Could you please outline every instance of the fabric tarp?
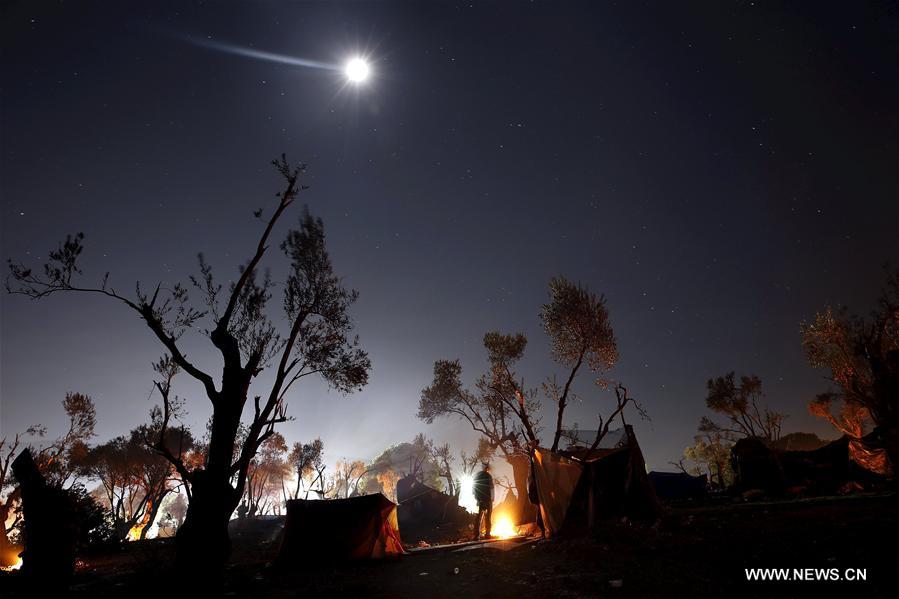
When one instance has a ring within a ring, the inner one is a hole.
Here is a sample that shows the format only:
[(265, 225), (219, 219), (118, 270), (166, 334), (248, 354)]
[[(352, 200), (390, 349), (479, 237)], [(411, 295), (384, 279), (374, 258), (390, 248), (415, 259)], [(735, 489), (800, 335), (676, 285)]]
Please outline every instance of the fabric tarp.
[(280, 562), (308, 561), (312, 562), (374, 559), (395, 556), (403, 553), (395, 504), (379, 493), (345, 499), (325, 500), (292, 500), (287, 502), (287, 514), (279, 557)]
[(652, 518), (658, 515), (660, 506), (646, 474), (644, 461), (631, 426), (626, 426), (627, 440), (625, 446), (610, 449), (584, 450), (568, 452), (555, 452), (542, 448), (534, 449), (534, 472), (541, 513), (548, 536), (574, 536), (592, 532), (601, 520), (625, 516), (633, 518)]
[(582, 463), (545, 449), (537, 448), (534, 453), (535, 465), (535, 476), (543, 521), (548, 531), (557, 531), (561, 529), (573, 494), (584, 468)]

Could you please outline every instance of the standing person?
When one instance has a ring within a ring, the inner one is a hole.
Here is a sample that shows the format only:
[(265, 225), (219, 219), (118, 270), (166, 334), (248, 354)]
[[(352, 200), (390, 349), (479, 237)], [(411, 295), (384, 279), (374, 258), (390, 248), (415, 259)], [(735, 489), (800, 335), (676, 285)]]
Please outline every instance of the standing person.
[(481, 539), (480, 533), (481, 529), (480, 523), (482, 514), (486, 514), (485, 531), (485, 538), (491, 537), (491, 520), (494, 495), (494, 486), (492, 477), (489, 471), (489, 462), (482, 462), (482, 470), (475, 475), (473, 483), (473, 493), (478, 505), (478, 511), (475, 522), (475, 540)]

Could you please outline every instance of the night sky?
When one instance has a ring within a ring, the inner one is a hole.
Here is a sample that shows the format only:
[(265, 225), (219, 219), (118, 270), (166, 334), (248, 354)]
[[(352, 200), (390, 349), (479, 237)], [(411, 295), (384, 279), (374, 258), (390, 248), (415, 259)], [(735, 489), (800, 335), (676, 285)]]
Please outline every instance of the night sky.
[[(470, 383), (486, 366), (481, 339), (486, 330), (523, 331), (531, 341), (519, 371), (531, 387), (556, 372), (537, 316), (551, 276), (564, 275), (606, 295), (621, 357), (611, 376), (624, 382), (653, 419), (635, 424), (650, 468), (671, 469), (705, 413), (705, 381), (733, 370), (762, 377), (769, 404), (789, 415), (784, 432), (803, 430), (834, 438), (832, 428), (806, 414), (807, 400), (827, 388), (824, 373), (810, 369), (800, 347), (799, 324), (829, 303), (869, 310), (883, 278), (882, 263), (899, 258), (899, 8), (889, 2), (804, 3), (804, 7), (762, 2), (628, 3), (205, 3), (4, 3), (2, 22), (2, 257), (36, 263), (68, 233), (86, 233), (83, 269), (92, 282), (109, 270), (114, 288), (129, 294), (136, 283), (187, 281), (202, 250), (224, 282), (249, 257), (262, 226), (251, 213), (272, 206), (281, 182), (268, 162), (282, 153), (307, 163), (309, 191), (300, 199), (324, 220), (336, 272), (361, 293), (353, 312), (362, 344), (373, 360), (371, 383), (361, 392), (345, 398), (313, 382), (297, 388), (288, 403), (294, 421), (281, 426), (288, 441), (323, 438), (329, 463), (340, 457), (367, 459), (420, 431), (471, 451), (476, 438), (463, 423), (447, 419), (428, 426), (414, 418), (421, 389), (429, 383), (434, 359), (459, 357)], [(99, 297), (57, 296), (40, 302), (2, 294), (0, 433), (10, 435), (37, 421), (58, 435), (65, 421), (60, 403), (67, 390), (90, 394), (98, 406), (98, 442), (142, 424), (153, 402), (151, 365), (163, 348), (131, 310)], [(374, 76), (362, 86), (348, 86), (341, 72), (257, 60), (204, 47), (209, 41), (339, 65), (356, 54), (369, 56)], [(570, 407), (567, 420), (593, 429), (598, 404), (608, 413), (613, 394), (594, 391), (583, 376), (584, 402)], [(190, 424), (200, 430), (211, 412), (202, 390), (183, 374), (176, 382), (178, 394), (189, 398)], [(219, 366), (208, 340), (196, 335), (184, 339), (190, 357), (212, 371)], [(267, 259), (277, 281), (287, 265), (275, 246)], [(279, 240), (301, 211), (297, 205), (276, 233)]]

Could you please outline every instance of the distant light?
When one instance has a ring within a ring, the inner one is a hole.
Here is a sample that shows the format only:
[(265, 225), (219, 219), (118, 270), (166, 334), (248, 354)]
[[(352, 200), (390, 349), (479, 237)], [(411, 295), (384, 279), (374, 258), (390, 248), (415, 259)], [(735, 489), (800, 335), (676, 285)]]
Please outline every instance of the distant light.
[(474, 514), (478, 513), (478, 505), (473, 493), (474, 481), (472, 476), (468, 474), (464, 474), (460, 476), (459, 484), (460, 490), (458, 503), (470, 513)]
[(354, 58), (347, 63), (344, 70), (347, 77), (352, 83), (360, 83), (365, 81), (370, 75), (370, 66), (361, 58)]

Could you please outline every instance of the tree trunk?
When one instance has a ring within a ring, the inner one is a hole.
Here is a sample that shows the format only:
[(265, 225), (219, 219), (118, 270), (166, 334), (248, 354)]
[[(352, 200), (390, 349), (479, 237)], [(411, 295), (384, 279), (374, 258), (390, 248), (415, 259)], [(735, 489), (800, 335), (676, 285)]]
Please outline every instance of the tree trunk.
[[(239, 502), (243, 489), (235, 489), (231, 484), (231, 466), (236, 436), (240, 418), (240, 411), (226, 411), (218, 404), (214, 409), (212, 429), (206, 468), (195, 470), (191, 480), (191, 499), (185, 519), (176, 536), (176, 568), (185, 579), (194, 581), (194, 585), (206, 585), (202, 590), (213, 590), (211, 584), (218, 588), (223, 582), (224, 566), (230, 554), (231, 546), (228, 528), (229, 518)], [(242, 407), (242, 402), (231, 401), (226, 405)], [(223, 396), (219, 402), (228, 402)]]
[(139, 536), (140, 540), (144, 540), (149, 530), (153, 525), (158, 515), (159, 510), (166, 495), (171, 491), (166, 490), (156, 495), (151, 501), (151, 504), (146, 522), (142, 528)]
[(37, 467), (29, 450), (25, 449), (13, 462), (12, 469), (21, 489), (25, 545), (20, 575), (32, 585), (45, 591), (52, 588), (58, 590), (66, 589), (74, 573), (75, 555), (80, 523), (77, 519), (71, 494), (61, 489), (48, 485)]
[[(205, 470), (197, 470), (192, 485), (192, 497), (184, 522), (178, 530), (176, 536), (176, 566), (179, 573), (202, 584), (217, 585), (221, 584), (225, 564), (230, 554), (231, 546), (228, 528), (229, 517), (233, 509), (233, 501), (234, 489), (228, 484), (213, 480)], [(216, 591), (209, 587), (208, 591)]]

